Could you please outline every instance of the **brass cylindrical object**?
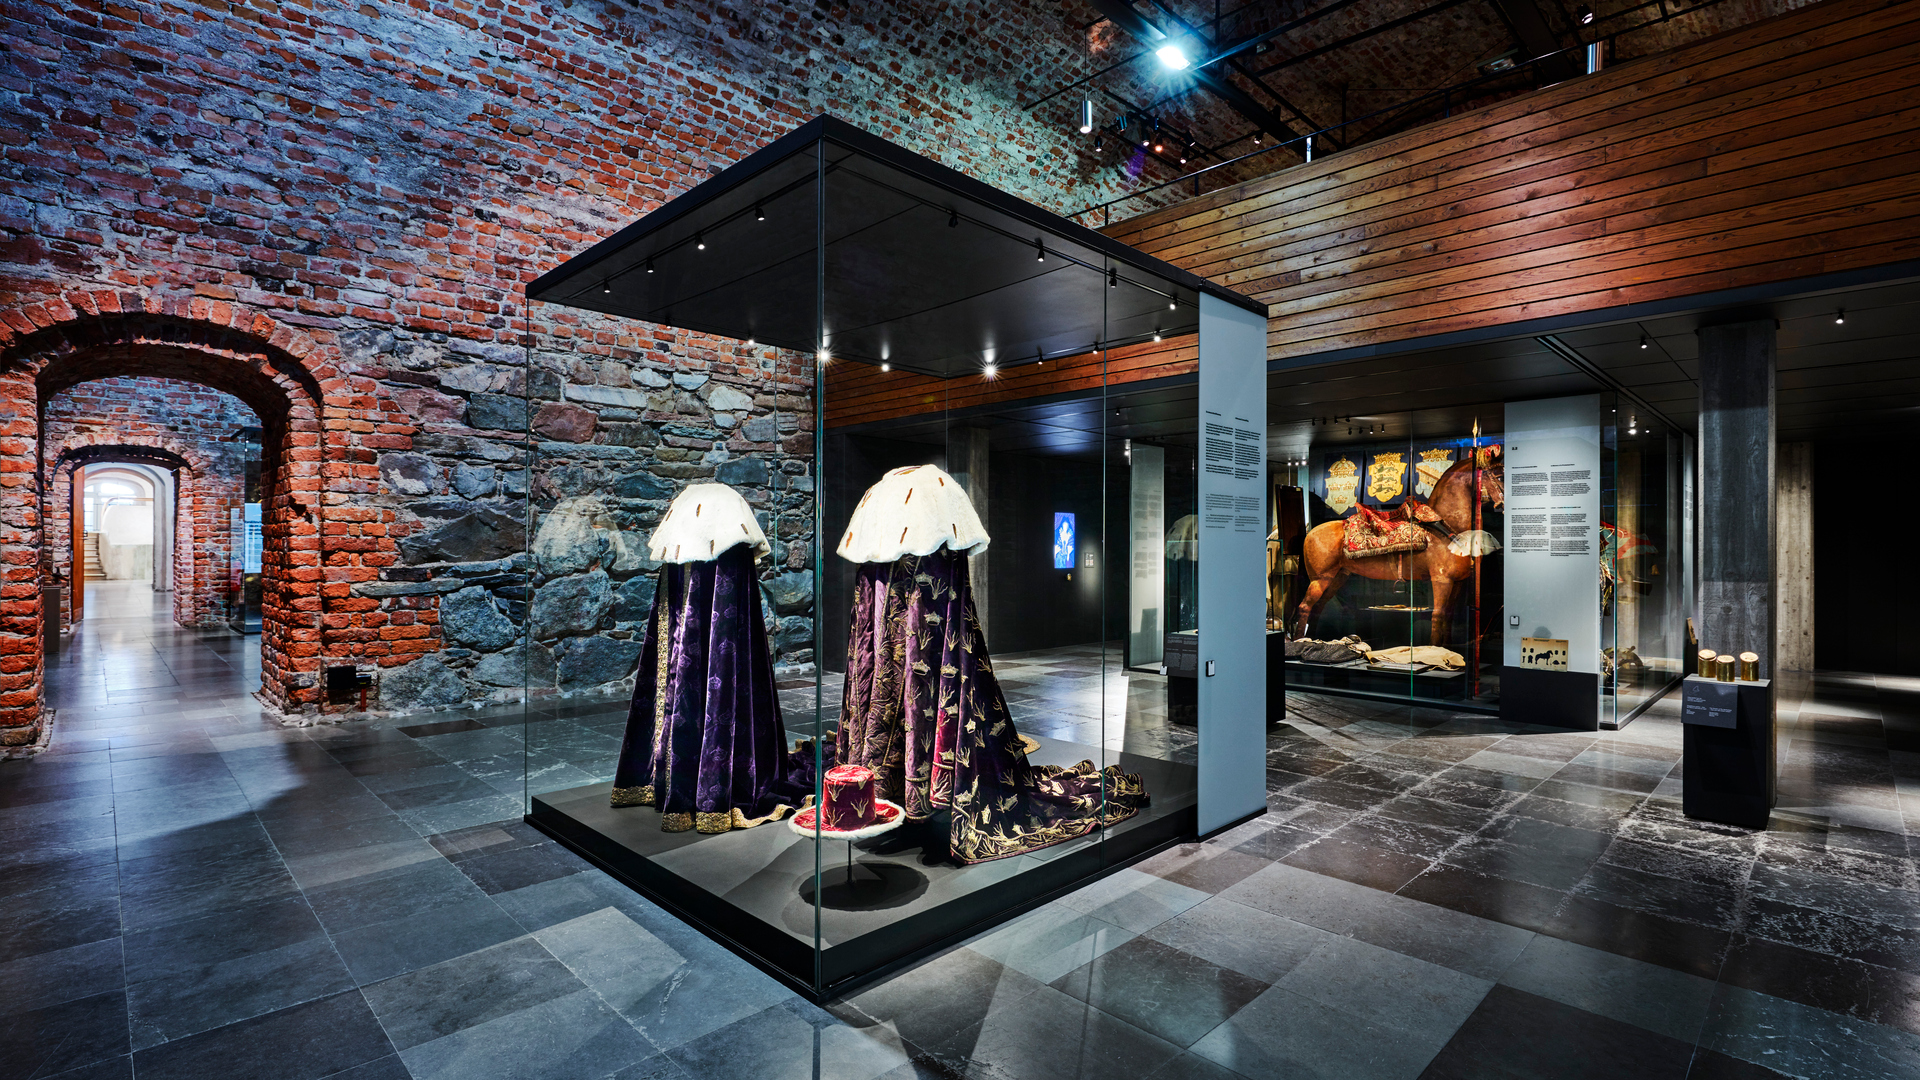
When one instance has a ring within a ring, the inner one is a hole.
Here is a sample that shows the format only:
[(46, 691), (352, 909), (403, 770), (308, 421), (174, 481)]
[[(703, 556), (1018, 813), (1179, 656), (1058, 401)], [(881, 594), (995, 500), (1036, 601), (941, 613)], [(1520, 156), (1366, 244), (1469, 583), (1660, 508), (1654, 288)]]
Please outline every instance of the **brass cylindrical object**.
[(1750, 650), (1739, 654), (1738, 658), (1739, 668), (1738, 678), (1742, 681), (1754, 682), (1759, 681), (1758, 655)]
[(1700, 649), (1697, 654), (1697, 674), (1704, 678), (1715, 677), (1715, 668), (1716, 652), (1711, 649)]
[(1727, 654), (1721, 654), (1715, 658), (1716, 672), (1716, 680), (1723, 682), (1733, 682), (1735, 677), (1735, 658)]

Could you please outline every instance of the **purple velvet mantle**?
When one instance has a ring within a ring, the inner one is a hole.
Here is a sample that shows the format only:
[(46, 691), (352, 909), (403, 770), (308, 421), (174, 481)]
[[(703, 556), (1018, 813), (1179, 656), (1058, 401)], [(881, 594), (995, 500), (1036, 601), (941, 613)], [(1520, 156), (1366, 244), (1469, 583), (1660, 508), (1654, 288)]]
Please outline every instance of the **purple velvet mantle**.
[(614, 782), (613, 806), (653, 805), (661, 811), (664, 828), (717, 832), (754, 825), (799, 806), (813, 792), (814, 762), (811, 752), (789, 752), (775, 688), (752, 546), (741, 543), (709, 561), (662, 565), (642, 650), (627, 727)]
[(967, 558), (944, 548), (926, 556), (907, 556), (887, 564), (862, 564), (857, 571), (845, 693), (835, 744), (835, 760), (874, 769), (881, 797), (903, 804), (910, 819), (924, 819), (943, 807), (952, 810), (951, 850), (961, 862), (973, 863), (1030, 852), (1131, 817), (1149, 801), (1139, 777), (1084, 761), (1071, 768), (1031, 765), (1019, 740), (989, 658), (971, 592)]

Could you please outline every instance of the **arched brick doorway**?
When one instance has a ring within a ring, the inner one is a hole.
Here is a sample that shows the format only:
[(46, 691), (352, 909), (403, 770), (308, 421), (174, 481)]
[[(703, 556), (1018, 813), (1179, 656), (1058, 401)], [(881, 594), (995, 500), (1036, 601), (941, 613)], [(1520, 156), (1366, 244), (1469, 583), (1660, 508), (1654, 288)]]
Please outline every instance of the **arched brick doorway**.
[[(20, 744), (37, 738), (42, 705), (43, 644), (38, 598), (41, 570), (50, 560), (44, 515), (49, 482), (70, 471), (81, 451), (101, 452), (100, 445), (65, 447), (69, 460), (44, 461), (39, 419), (45, 402), (62, 391), (89, 381), (134, 376), (169, 379), (211, 387), (241, 400), (260, 420), (263, 539), (260, 697), (275, 708), (295, 710), (315, 700), (321, 645), (321, 494), (324, 468), (321, 375), (302, 359), (318, 353), (311, 340), (260, 317), (245, 320), (223, 305), (185, 304), (178, 310), (104, 311), (97, 301), (89, 311), (68, 303), (5, 316), (9, 334), (0, 337), (0, 524), (0, 561), (7, 575), (0, 596), (0, 743)], [(192, 466), (181, 447), (159, 449)]]
[[(108, 442), (98, 436), (86, 436), (58, 445), (43, 440), (43, 463), (42, 493), (43, 551), (50, 555), (55, 574), (70, 583), (77, 581), (73, 568), (72, 478), (77, 470), (116, 464), (145, 465), (171, 473), (174, 479), (168, 518), (172, 526), (171, 561), (165, 568), (156, 562), (154, 574), (168, 573), (173, 583), (172, 600), (174, 621), (185, 628), (222, 626), (220, 599), (225, 589), (226, 511), (244, 496), (244, 483), (208, 481), (219, 474), (193, 444), (165, 438)], [(71, 593), (65, 619), (72, 622)]]

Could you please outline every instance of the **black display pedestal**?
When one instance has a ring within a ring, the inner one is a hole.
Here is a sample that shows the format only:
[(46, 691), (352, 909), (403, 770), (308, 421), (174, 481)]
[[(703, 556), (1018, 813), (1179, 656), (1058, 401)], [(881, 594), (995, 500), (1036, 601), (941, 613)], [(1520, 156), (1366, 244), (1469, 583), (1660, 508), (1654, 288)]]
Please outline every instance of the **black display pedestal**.
[(1682, 689), (1683, 749), (1683, 811), (1687, 817), (1748, 828), (1765, 829), (1774, 800), (1776, 773), (1775, 712), (1770, 680), (1728, 683), (1691, 675), (1684, 680)]
[(1507, 665), (1502, 667), (1501, 679), (1500, 716), (1503, 721), (1572, 730), (1599, 730), (1599, 677), (1598, 673), (1558, 671)]
[[(1191, 727), (1198, 723), (1197, 698), (1198, 677), (1197, 634), (1167, 634), (1165, 656), (1168, 685), (1168, 715), (1170, 722)], [(1266, 719), (1269, 724), (1281, 723), (1285, 718), (1285, 634), (1281, 631), (1267, 631), (1266, 636)]]

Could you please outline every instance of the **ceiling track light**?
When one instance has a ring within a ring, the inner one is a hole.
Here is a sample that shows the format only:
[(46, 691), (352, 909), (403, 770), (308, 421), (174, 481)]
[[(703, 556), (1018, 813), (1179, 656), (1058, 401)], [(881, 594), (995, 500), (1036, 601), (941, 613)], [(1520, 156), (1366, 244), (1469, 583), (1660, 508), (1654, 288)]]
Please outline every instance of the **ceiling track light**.
[(1169, 297), (1168, 310), (1177, 310), (1178, 306), (1178, 302), (1177, 297)]
[(957, 211), (950, 210), (950, 215), (947, 224), (949, 228), (956, 228), (959, 222)]
[(1639, 348), (1644, 350), (1649, 348), (1649, 343), (1647, 338), (1643, 335), (1639, 340)]
[(1036, 249), (1036, 262), (1044, 262), (1046, 258), (1046, 253), (1042, 238), (1037, 237), (1035, 241)]
[(1117, 288), (1118, 282), (1117, 268), (1110, 268), (1108, 272), (1108, 288)]
[(765, 221), (765, 216), (763, 208), (757, 205), (755, 206), (755, 215), (756, 221)]
[(1589, 5), (1583, 4), (1576, 9), (1575, 14), (1578, 21), (1583, 26), (1592, 24), (1596, 17), (1593, 9)]
[(890, 372), (891, 368), (890, 363), (886, 362), (882, 362), (879, 369), (883, 372)]
[(652, 274), (655, 272), (652, 258), (650, 256), (645, 262), (645, 272), (648, 274)]
[(699, 232), (696, 232), (695, 241), (696, 239), (696, 250), (705, 250), (706, 246), (704, 242), (703, 233)]
[(991, 379), (997, 377), (998, 369), (996, 364), (990, 362), (982, 366), (982, 373), (985, 378)]
[(1105, 147), (1104, 138), (1104, 134), (1096, 136), (1093, 148), (1096, 153), (1104, 152)]
[(1843, 325), (1845, 322), (1845, 314), (1844, 309), (1838, 309), (1834, 321), (1836, 325)]
[(1094, 106), (1091, 97), (1083, 97), (1080, 107), (1078, 131), (1083, 134), (1091, 133), (1094, 128)]
[(1151, 337), (1154, 342), (1160, 342), (1162, 339), (1162, 334), (1160, 330), (1156, 329)]
[(603, 280), (602, 289), (603, 294), (611, 294), (610, 282), (609, 280)]

